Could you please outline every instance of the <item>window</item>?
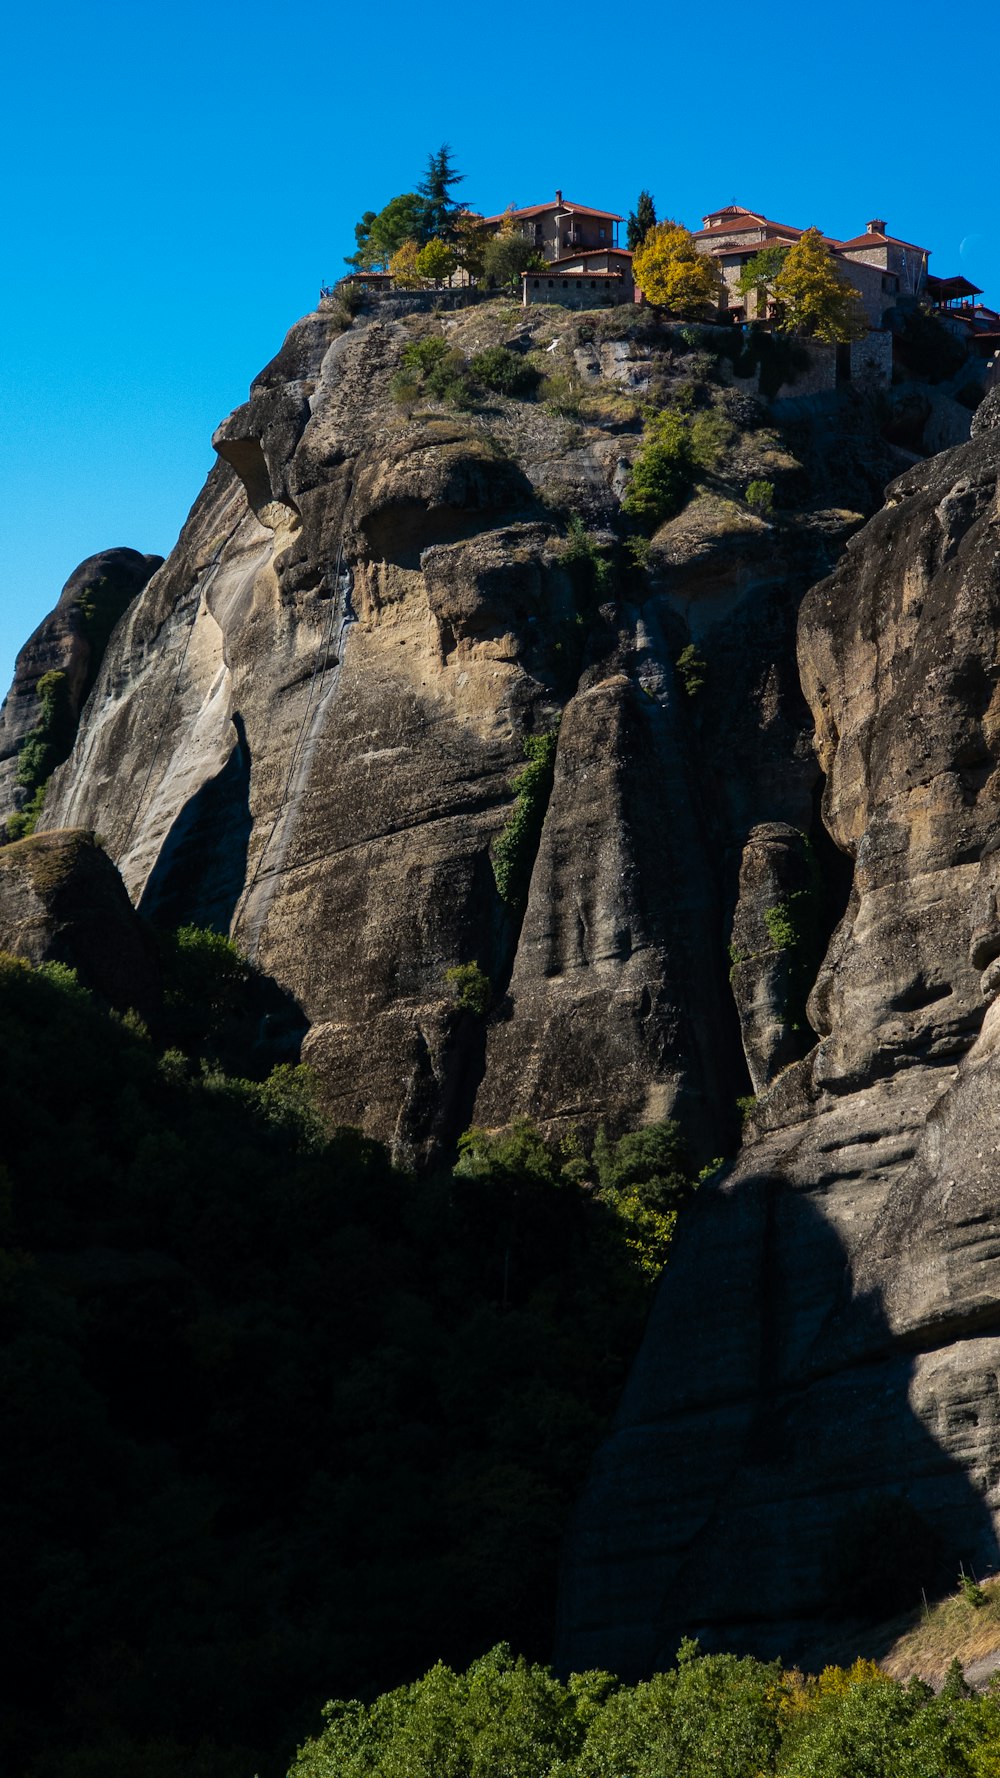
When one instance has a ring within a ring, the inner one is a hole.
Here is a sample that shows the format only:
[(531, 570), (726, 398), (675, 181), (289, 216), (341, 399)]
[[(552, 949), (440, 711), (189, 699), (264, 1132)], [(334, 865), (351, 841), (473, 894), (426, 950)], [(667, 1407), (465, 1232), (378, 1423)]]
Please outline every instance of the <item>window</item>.
[(539, 279), (536, 278), (532, 280), (533, 288), (539, 288)]
[(597, 281), (593, 278), (590, 282), (590, 287), (593, 289), (597, 287)]
[(599, 234), (599, 239), (603, 242), (606, 238), (606, 231), (604, 227), (600, 227), (598, 232)]
[(554, 288), (554, 280), (550, 278), (547, 280), (547, 284), (548, 288)]
[(564, 279), (562, 282), (562, 288), (568, 288), (568, 280)]

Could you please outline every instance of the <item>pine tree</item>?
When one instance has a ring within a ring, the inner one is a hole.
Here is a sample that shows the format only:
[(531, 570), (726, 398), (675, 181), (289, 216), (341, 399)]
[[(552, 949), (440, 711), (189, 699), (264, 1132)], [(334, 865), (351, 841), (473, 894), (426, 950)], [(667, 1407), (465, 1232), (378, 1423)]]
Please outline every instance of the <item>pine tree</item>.
[(451, 194), (451, 188), (464, 181), (465, 176), (455, 170), (450, 146), (444, 143), (437, 153), (430, 153), (426, 173), (417, 190), (424, 203), (423, 238), (425, 242), (435, 238), (445, 242), (453, 238), (455, 219), (461, 208)]
[(639, 195), (635, 211), (630, 213), (627, 222), (627, 246), (629, 250), (634, 251), (641, 246), (650, 230), (656, 226), (657, 220), (653, 196), (644, 188)]

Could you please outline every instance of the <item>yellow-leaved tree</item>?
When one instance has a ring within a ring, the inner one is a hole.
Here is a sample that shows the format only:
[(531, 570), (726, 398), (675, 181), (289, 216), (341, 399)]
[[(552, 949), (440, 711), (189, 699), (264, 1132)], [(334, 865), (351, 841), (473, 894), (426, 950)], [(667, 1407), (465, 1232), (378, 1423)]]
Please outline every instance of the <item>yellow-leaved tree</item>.
[(817, 228), (813, 227), (806, 231), (788, 251), (772, 285), (773, 300), (780, 305), (778, 326), (781, 330), (833, 343), (859, 338), (868, 330), (861, 310), (859, 294), (840, 273)]
[(419, 244), (413, 239), (404, 240), (389, 259), (388, 269), (395, 285), (403, 289), (416, 289), (421, 287), (423, 279), (419, 271), (417, 262), (420, 254)]
[(633, 273), (637, 284), (649, 302), (675, 315), (698, 318), (718, 308), (723, 284), (714, 258), (699, 251), (689, 230), (673, 220), (666, 220), (649, 230), (633, 258)]

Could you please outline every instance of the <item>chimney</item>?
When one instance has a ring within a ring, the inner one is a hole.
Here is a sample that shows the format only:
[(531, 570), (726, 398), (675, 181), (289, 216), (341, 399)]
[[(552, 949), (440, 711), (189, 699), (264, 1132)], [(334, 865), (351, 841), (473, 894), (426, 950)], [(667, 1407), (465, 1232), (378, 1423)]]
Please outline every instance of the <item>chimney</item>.
[(557, 206), (561, 207), (563, 202), (563, 197), (561, 189), (557, 189), (556, 194), (556, 202)]
[(886, 220), (877, 218), (866, 222), (866, 232), (870, 234), (885, 234), (886, 230)]

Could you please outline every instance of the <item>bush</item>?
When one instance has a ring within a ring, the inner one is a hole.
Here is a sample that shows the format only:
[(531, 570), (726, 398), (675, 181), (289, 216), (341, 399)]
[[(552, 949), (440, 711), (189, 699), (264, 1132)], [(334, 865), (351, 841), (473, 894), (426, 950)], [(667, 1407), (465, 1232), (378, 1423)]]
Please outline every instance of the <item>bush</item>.
[(678, 412), (668, 409), (648, 418), (642, 446), (631, 468), (622, 508), (652, 530), (679, 511), (687, 498), (693, 482), (695, 465), (690, 430), (686, 417)]
[(469, 371), (474, 381), (489, 391), (508, 396), (524, 395), (533, 392), (541, 379), (539, 371), (522, 356), (502, 346), (495, 346), (475, 355), (470, 362)]
[(774, 483), (770, 481), (761, 479), (755, 479), (748, 484), (745, 494), (745, 501), (748, 506), (763, 513), (771, 514), (774, 504)]
[(492, 996), (492, 987), (489, 976), (476, 962), (451, 967), (445, 971), (445, 979), (452, 990), (455, 1004), (461, 1010), (470, 1012), (479, 1017), (484, 1017), (489, 1010)]
[(520, 917), (526, 904), (530, 878), (552, 787), (558, 730), (553, 730), (546, 734), (524, 737), (523, 748), (529, 762), (513, 779), (512, 788), (516, 793), (514, 807), (504, 829), (493, 846), (493, 870), (498, 893), (514, 917)]
[(690, 642), (681, 652), (675, 664), (685, 691), (690, 698), (696, 696), (704, 686), (707, 663), (705, 659), (699, 655), (694, 644)]

